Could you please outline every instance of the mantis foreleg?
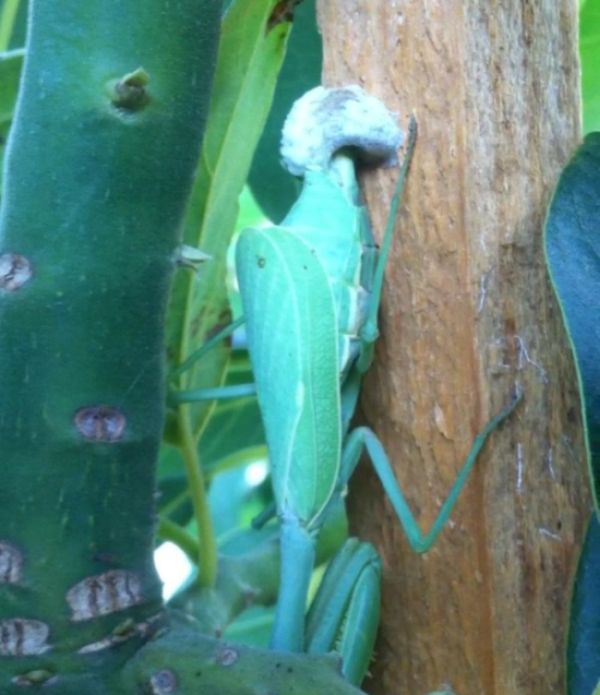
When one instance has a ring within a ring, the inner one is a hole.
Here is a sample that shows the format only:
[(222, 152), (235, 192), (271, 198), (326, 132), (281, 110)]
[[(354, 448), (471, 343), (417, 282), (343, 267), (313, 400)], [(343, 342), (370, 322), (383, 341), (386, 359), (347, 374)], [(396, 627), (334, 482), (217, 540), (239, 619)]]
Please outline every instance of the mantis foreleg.
[(271, 648), (277, 650), (301, 652), (304, 646), (304, 627), (307, 596), (315, 560), (315, 537), (295, 517), (281, 518), (280, 542), (281, 552), (281, 578), (276, 617), (271, 638)]
[(411, 164), (417, 137), (417, 122), (413, 115), (409, 122), (406, 150), (390, 206), (382, 243), (379, 253), (371, 282), (370, 293), (370, 300), (366, 318), (361, 330), (361, 348), (357, 362), (356, 367), (361, 374), (367, 371), (372, 361), (373, 355), (373, 346), (379, 335), (378, 324), (378, 314), (384, 278), (384, 273), (388, 260), (396, 221), (407, 175)]

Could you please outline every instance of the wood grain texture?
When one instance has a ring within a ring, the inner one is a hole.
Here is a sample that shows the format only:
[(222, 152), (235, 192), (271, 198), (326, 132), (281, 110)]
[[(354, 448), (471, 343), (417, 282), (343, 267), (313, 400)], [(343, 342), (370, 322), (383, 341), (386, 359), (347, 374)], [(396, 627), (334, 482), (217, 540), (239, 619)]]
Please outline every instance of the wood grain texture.
[[(404, 123), (412, 110), (419, 120), (419, 140), (387, 278), (381, 317), (382, 338), (362, 398), (367, 421), (381, 437), (394, 462), (397, 476), (424, 528), (429, 526), (479, 428), (507, 402), (516, 383), (524, 388), (525, 400), (514, 417), (493, 436), (437, 546), (425, 556), (413, 556), (376, 479), (363, 465), (350, 497), (354, 531), (377, 544), (385, 562), (383, 618), (369, 693), (423, 695), (448, 683), (458, 695), (537, 695), (562, 692), (564, 677), (563, 652), (570, 583), (590, 506), (573, 365), (543, 263), (542, 226), (546, 207), (558, 174), (580, 137), (577, 47), (577, 2), (570, 0), (320, 0), (319, 15), (325, 50), (324, 84), (358, 83), (385, 100)], [(377, 230), (383, 229), (395, 171), (365, 176), (365, 191)]]

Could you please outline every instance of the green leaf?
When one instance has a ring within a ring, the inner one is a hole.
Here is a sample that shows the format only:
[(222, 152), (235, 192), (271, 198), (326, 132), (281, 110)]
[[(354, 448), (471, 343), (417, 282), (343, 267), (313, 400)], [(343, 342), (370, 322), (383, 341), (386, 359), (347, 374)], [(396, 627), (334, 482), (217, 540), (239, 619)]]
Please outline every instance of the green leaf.
[[(264, 433), (260, 411), (255, 396), (237, 399), (229, 399), (217, 402), (211, 412), (198, 443), (198, 452), (205, 479), (209, 484), (225, 472), (240, 468), (267, 456)], [(193, 513), (183, 461), (179, 448), (163, 441), (160, 452), (158, 473), (160, 494), (159, 509), (161, 514), (183, 526), (191, 521)], [(253, 378), (247, 353), (240, 350), (233, 350), (225, 381), (227, 385), (252, 382)], [(254, 516), (259, 510), (255, 499), (254, 510), (244, 516)], [(238, 514), (240, 518), (245, 515), (239, 509)], [(227, 503), (234, 504), (232, 498)]]
[(21, 49), (0, 54), (0, 191), (1, 191), (3, 168), (2, 163), (17, 97), (21, 70), (24, 56), (24, 51)]
[[(179, 273), (174, 286), (168, 324), (169, 355), (175, 364), (180, 363), (218, 329), (229, 322), (230, 316), (225, 281), (227, 248), (234, 230), (238, 212), (238, 198), (246, 180), (252, 157), (271, 105), (275, 84), (285, 53), (290, 24), (286, 22), (267, 29), (269, 18), (277, 0), (235, 0), (224, 18), (210, 112), (199, 166), (184, 226), (184, 242), (192, 246), (198, 246), (213, 258), (197, 274)], [(229, 351), (228, 345), (224, 342), (186, 374), (181, 386), (199, 388), (216, 386), (222, 382)], [(195, 430), (200, 432), (211, 406), (195, 405), (191, 409), (194, 414)]]
[[(242, 403), (233, 410), (229, 411), (219, 408), (215, 409), (211, 417), (200, 441), (199, 450), (205, 474), (209, 480), (222, 472), (236, 468), (261, 458), (265, 458), (267, 454), (262, 425), (260, 420), (258, 406), (255, 399), (244, 399)], [(246, 435), (246, 441), (242, 440)]]
[(590, 523), (580, 558), (575, 583), (571, 609), (567, 655), (568, 691), (569, 695), (595, 695), (600, 677), (600, 524), (594, 513)]
[(581, 79), (583, 106), (583, 113), (584, 133), (600, 130), (600, 72), (598, 68), (600, 64), (600, 0), (590, 0), (581, 6), (579, 26), (580, 30), (579, 39), (581, 70)]
[(25, 54), (23, 49), (18, 49), (0, 54), (0, 125), (4, 125), (12, 120), (17, 97), (21, 71)]
[[(234, 467), (236, 456), (240, 459), (240, 465), (247, 463), (246, 451), (258, 449), (265, 444), (265, 438), (260, 411), (256, 397), (248, 397), (232, 400), (224, 400), (217, 403), (214, 408), (199, 441), (199, 454), (206, 475), (210, 478), (220, 470)], [(249, 360), (246, 352), (234, 350), (230, 361), (225, 381), (226, 385), (252, 382), (254, 378), (251, 371)], [(256, 452), (253, 458), (258, 458)]]
[[(594, 133), (587, 136), (563, 171), (549, 209), (545, 232), (546, 257), (551, 277), (560, 305), (575, 358), (582, 406), (586, 450), (596, 508), (600, 497), (600, 325), (597, 320), (600, 294), (600, 133)], [(568, 674), (568, 691), (570, 695), (591, 695), (597, 687), (600, 676), (600, 526), (595, 514), (589, 527), (579, 564), (573, 595), (567, 656)]]
[[(212, 484), (213, 479), (221, 477), (222, 473), (243, 467), (256, 460), (267, 456), (264, 433), (259, 407), (255, 397), (218, 401), (209, 417), (198, 444), (198, 451), (206, 482)], [(185, 527), (191, 521), (193, 514), (183, 462), (179, 449), (163, 442), (160, 453), (158, 474), (160, 495), (159, 510), (171, 520)], [(225, 381), (226, 384), (247, 383), (253, 379), (246, 351), (235, 350), (232, 355)], [(259, 512), (255, 502), (252, 516)], [(227, 501), (231, 507), (234, 502), (233, 497)], [(242, 517), (242, 511), (238, 510), (237, 515)]]
[(598, 310), (600, 294), (600, 133), (589, 134), (562, 173), (548, 212), (545, 231), (546, 258), (554, 288), (558, 298), (575, 358), (580, 388), (588, 460), (596, 509), (600, 498), (600, 324), (598, 320)]
[(291, 35), (284, 64), (278, 81), (272, 108), (254, 158), (250, 174), (250, 185), (255, 196), (269, 218), (277, 222), (281, 220), (298, 197), (301, 186), (300, 181), (284, 174), (280, 163), (279, 146), (283, 123), (294, 101), (310, 89), (321, 83), (322, 51), (321, 38), (317, 28), (315, 0), (305, 0), (294, 10), (294, 29)]
[(25, 42), (26, 26), (28, 10), (28, 4), (27, 0), (0, 0), (0, 51), (23, 46)]

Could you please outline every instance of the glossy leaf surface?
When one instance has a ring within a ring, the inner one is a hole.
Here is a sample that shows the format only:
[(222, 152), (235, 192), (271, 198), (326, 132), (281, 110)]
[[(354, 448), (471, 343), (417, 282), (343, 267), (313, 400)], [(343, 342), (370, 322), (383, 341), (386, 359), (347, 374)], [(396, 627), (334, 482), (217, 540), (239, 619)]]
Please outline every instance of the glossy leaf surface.
[(547, 261), (555, 291), (558, 297), (575, 358), (579, 375), (589, 463), (596, 508), (600, 494), (600, 325), (597, 308), (600, 295), (600, 132), (588, 135), (562, 173), (550, 207), (546, 224), (545, 237)]
[(571, 610), (567, 658), (568, 672), (568, 695), (591, 695), (600, 680), (600, 524), (594, 514), (588, 529), (586, 539), (581, 555), (577, 573)]
[(300, 193), (301, 187), (300, 181), (284, 174), (280, 162), (279, 147), (283, 123), (294, 101), (307, 91), (321, 83), (322, 56), (321, 37), (317, 29), (315, 0), (304, 0), (294, 9), (293, 26), (284, 63), (277, 84), (272, 107), (270, 112), (251, 167), (249, 181), (253, 192), (268, 216), (275, 222), (281, 221)]
[[(566, 325), (577, 366), (585, 431), (585, 441), (594, 497), (597, 509), (600, 490), (600, 329), (597, 310), (600, 296), (600, 133), (589, 134), (562, 173), (549, 210), (545, 234), (547, 262)], [(572, 605), (567, 659), (568, 675), (568, 691), (570, 695), (591, 695), (600, 678), (600, 528), (595, 514), (590, 525), (577, 572)]]
[[(196, 275), (182, 273), (176, 279), (173, 291), (168, 324), (169, 354), (175, 363), (181, 362), (220, 328), (229, 323), (230, 317), (225, 281), (226, 252), (234, 230), (238, 212), (238, 197), (245, 183), (255, 149), (270, 108), (276, 81), (284, 56), (291, 24), (286, 21), (268, 30), (269, 18), (277, 0), (235, 0), (224, 17), (217, 65), (208, 121), (199, 166), (184, 225), (184, 242), (192, 246), (198, 246), (212, 257)], [(213, 350), (185, 375), (185, 385), (196, 388), (213, 387), (222, 381), (229, 352), (226, 342)], [(210, 411), (210, 405), (196, 404), (192, 408), (195, 432), (199, 432)]]

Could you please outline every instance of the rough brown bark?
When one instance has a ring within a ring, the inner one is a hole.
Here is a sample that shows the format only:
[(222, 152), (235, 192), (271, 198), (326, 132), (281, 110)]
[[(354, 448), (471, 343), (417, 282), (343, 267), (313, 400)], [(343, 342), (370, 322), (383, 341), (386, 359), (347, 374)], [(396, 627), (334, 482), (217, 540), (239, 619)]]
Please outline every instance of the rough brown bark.
[[(564, 678), (563, 652), (570, 580), (589, 505), (573, 367), (556, 304), (545, 274), (542, 247), (542, 219), (557, 175), (580, 136), (577, 46), (577, 2), (566, 0), (320, 0), (319, 14), (325, 49), (324, 84), (360, 83), (395, 109), (404, 123), (412, 110), (419, 120), (419, 140), (386, 284), (376, 362), (368, 377), (362, 403), (369, 423), (381, 437), (396, 466), (396, 473), (423, 527), (429, 526), (477, 430), (507, 401), (516, 382), (524, 388), (525, 400), (509, 423), (494, 434), (435, 549), (423, 557), (412, 555), (377, 481), (364, 466), (351, 498), (355, 531), (377, 543), (385, 562), (383, 619), (369, 691), (373, 693), (422, 695), (447, 683), (460, 695), (536, 695), (561, 692)], [(376, 228), (382, 230), (395, 173), (385, 172), (364, 181)]]

